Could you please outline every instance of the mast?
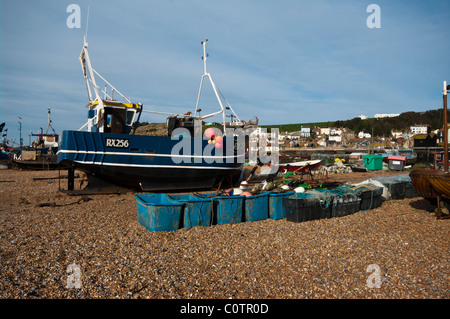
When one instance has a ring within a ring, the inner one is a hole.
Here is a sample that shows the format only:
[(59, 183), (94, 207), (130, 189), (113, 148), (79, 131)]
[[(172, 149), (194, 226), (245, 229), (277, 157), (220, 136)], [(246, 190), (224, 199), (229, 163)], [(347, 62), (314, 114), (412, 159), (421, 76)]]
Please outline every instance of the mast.
[[(209, 55), (206, 51), (206, 43), (208, 40), (207, 38), (206, 40), (201, 42), (201, 44), (203, 47), (203, 54), (202, 58), (204, 66), (204, 73), (201, 78), (200, 86), (195, 110), (194, 115), (197, 115), (198, 109), (203, 83), (204, 78), (207, 77), (209, 80), (214, 91), (216, 97), (221, 108), (221, 111), (217, 113), (222, 113), (223, 123), (223, 127), (224, 133), (226, 128), (225, 109), (226, 109), (230, 109), (234, 114), (234, 115), (239, 121), (239, 117), (236, 114), (232, 108), (228, 103), (214, 82), (211, 76), (207, 71), (206, 65), (206, 61), (209, 56)], [(227, 106), (226, 108), (224, 108), (224, 107), (221, 100), (219, 96), (219, 94), (221, 95), (224, 100)]]
[(444, 81), (443, 84), (443, 108), (444, 114), (443, 118), (444, 122), (444, 166), (444, 172), (448, 172), (448, 163), (449, 159), (448, 158), (448, 137), (447, 108), (447, 93), (448, 89), (446, 81)]
[[(79, 57), (79, 60), (81, 64), (83, 73), (85, 79), (88, 95), (89, 101), (87, 106), (91, 109), (94, 102), (95, 101), (99, 102), (95, 108), (95, 116), (98, 122), (94, 125), (97, 125), (100, 132), (103, 132), (103, 127), (102, 120), (104, 111), (104, 107), (102, 99), (100, 97), (92, 66), (90, 60), (87, 48), (88, 44), (86, 41), (86, 37), (84, 37), (84, 42), (82, 50)], [(91, 128), (94, 124), (94, 120), (88, 124), (88, 130), (91, 131)], [(92, 92), (90, 83), (92, 83), (94, 94)]]
[[(79, 59), (82, 67), (83, 73), (85, 79), (88, 92), (89, 102), (91, 103), (95, 100), (99, 100), (99, 104), (101, 100), (98, 90), (98, 87), (95, 78), (92, 66), (90, 60), (87, 48), (88, 44), (84, 38), (84, 44)], [(89, 82), (91, 82), (92, 83), (95, 95), (95, 98), (93, 98)]]
[(54, 129), (51, 124), (50, 112), (50, 110), (52, 109), (48, 108), (48, 124), (46, 132), (47, 135), (48, 133), (49, 128), (51, 128), (54, 134), (56, 134), (56, 133)]
[[(83, 47), (79, 57), (88, 94), (89, 101), (86, 106), (95, 111), (95, 116), (89, 119), (87, 123), (81, 128), (79, 130), (83, 129), (88, 124), (88, 131), (91, 131), (93, 125), (97, 126), (99, 132), (104, 132), (104, 124), (103, 120), (105, 115), (105, 108), (110, 107), (111, 103), (115, 103), (115, 107), (122, 107), (132, 109), (135, 113), (138, 109), (142, 110), (142, 103), (134, 104), (103, 77), (93, 68), (91, 62), (88, 51), (88, 44), (85, 36)], [(125, 102), (113, 100), (114, 92), (121, 96)], [(105, 88), (103, 89), (99, 86), (96, 80), (96, 76), (105, 83)], [(111, 95), (108, 94), (108, 86), (111, 90)], [(104, 96), (103, 100), (100, 95), (102, 92)]]

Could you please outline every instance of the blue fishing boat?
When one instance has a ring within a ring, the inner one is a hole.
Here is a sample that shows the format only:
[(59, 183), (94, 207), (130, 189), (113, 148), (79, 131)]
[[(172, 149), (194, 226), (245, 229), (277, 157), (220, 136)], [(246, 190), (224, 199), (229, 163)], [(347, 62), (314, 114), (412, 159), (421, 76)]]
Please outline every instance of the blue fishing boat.
[[(69, 169), (68, 192), (96, 192), (105, 189), (104, 185), (108, 185), (110, 189), (121, 188), (143, 191), (165, 191), (205, 189), (221, 185), (234, 186), (240, 181), (245, 159), (245, 150), (236, 134), (225, 134), (225, 121), (223, 133), (216, 129), (215, 133), (205, 136), (201, 129), (204, 118), (222, 113), (225, 119), (225, 110), (232, 110), (230, 106), (225, 108), (218, 97), (221, 111), (199, 117), (198, 100), (194, 116), (189, 112), (183, 115), (173, 114), (167, 118), (167, 136), (146, 136), (134, 134), (133, 123), (138, 122), (144, 107), (141, 103), (133, 103), (129, 100), (92, 68), (85, 42), (79, 58), (81, 63), (88, 91), (89, 100), (88, 106), (88, 122), (78, 130), (65, 130), (60, 135), (57, 159), (60, 166)], [(78, 170), (86, 173), (90, 189), (74, 190), (73, 171)], [(207, 72), (205, 63), (205, 73), (202, 78), (199, 97), (204, 76), (209, 78), (215, 92), (220, 92)], [(100, 88), (94, 76), (100, 77), (106, 84), (105, 89)], [(113, 93), (119, 94), (124, 101), (114, 100)], [(100, 92), (104, 94), (104, 98), (100, 98)], [(106, 89), (111, 88), (111, 95)], [(205, 40), (202, 44), (205, 51)]]
[(397, 156), (398, 157), (404, 157), (405, 162), (405, 166), (409, 165), (413, 165), (416, 161), (417, 159), (417, 155), (411, 150), (388, 150), (383, 153), (378, 153), (378, 154), (383, 156), (383, 162), (388, 163), (389, 163), (389, 157)]

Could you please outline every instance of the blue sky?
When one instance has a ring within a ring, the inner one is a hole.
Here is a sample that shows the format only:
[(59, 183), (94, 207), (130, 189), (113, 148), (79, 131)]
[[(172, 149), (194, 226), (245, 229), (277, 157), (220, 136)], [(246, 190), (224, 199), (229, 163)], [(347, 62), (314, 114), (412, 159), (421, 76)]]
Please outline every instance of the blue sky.
[[(58, 131), (80, 128), (87, 120), (87, 93), (78, 58), (86, 31), (86, 19), (89, 7), (87, 38), (93, 67), (103, 76), (134, 102), (142, 102), (146, 110), (180, 113), (194, 110), (203, 69), (201, 40), (208, 39), (208, 72), (239, 117), (244, 120), (256, 115), (262, 124), (281, 124), (352, 119), (362, 113), (371, 117), (376, 113), (399, 113), (409, 111), (424, 111), (442, 107), (442, 82), (450, 79), (449, 38), (450, 0), (417, 1), (297, 0), (264, 1), (232, 0), (97, 1), (25, 0), (6, 1), (1, 0), (1, 51), (0, 122), (6, 122), (9, 138), (18, 140), (19, 131), (18, 116), (22, 117), (22, 134), (27, 145), (29, 134), (47, 126), (47, 109), (51, 108), (53, 127)], [(205, 83), (200, 106), (205, 113), (219, 109), (209, 83)], [(81, 6), (81, 28), (68, 28), (66, 22), (68, 17), (67, 6), (72, 3)], [(381, 8), (381, 28), (368, 28), (366, 21), (370, 14), (365, 10), (372, 2)], [(141, 120), (151, 122), (165, 122), (165, 116), (145, 113)]]

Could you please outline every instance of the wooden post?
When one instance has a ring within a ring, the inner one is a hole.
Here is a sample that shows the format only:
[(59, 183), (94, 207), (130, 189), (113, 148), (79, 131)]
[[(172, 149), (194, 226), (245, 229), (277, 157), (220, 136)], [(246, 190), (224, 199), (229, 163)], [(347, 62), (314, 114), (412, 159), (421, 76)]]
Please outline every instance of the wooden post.
[(74, 190), (74, 168), (69, 168), (68, 171), (68, 190), (70, 191)]
[(443, 100), (444, 117), (443, 115), (444, 123), (444, 172), (448, 172), (448, 125), (447, 120), (448, 122), (447, 115), (447, 86), (446, 81), (444, 81)]

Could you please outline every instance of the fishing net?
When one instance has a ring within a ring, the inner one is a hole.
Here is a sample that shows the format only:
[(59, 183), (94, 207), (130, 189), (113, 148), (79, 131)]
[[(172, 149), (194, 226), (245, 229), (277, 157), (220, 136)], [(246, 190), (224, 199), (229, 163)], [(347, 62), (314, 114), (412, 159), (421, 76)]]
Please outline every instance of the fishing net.
[(383, 176), (375, 177), (373, 180), (381, 183), (388, 193), (387, 199), (393, 199), (391, 200), (399, 199), (417, 197), (418, 195), (413, 186), (411, 179), (409, 175), (403, 174), (404, 175), (388, 176)]
[(389, 176), (381, 176), (375, 177), (372, 179), (380, 182), (383, 184), (392, 184), (404, 182), (409, 183), (411, 183), (411, 179), (409, 175), (405, 174), (401, 175)]
[(291, 195), (290, 198), (302, 199), (309, 198), (314, 198), (318, 200), (322, 208), (326, 208), (330, 206), (359, 200), (357, 192), (348, 185), (344, 184), (333, 188), (328, 189), (308, 190), (304, 192)]

